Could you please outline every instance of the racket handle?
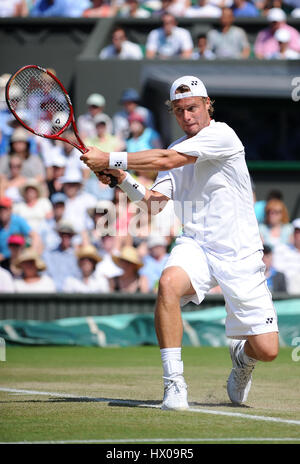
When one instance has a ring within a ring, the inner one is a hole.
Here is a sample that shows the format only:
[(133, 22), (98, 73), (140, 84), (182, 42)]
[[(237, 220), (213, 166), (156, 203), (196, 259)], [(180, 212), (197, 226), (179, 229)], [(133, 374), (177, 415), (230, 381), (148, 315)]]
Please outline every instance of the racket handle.
[(109, 177), (110, 177), (111, 181), (109, 185), (110, 188), (114, 188), (118, 183), (118, 179), (114, 176), (110, 174), (105, 174), (101, 171), (102, 172), (98, 172), (98, 174), (103, 174)]

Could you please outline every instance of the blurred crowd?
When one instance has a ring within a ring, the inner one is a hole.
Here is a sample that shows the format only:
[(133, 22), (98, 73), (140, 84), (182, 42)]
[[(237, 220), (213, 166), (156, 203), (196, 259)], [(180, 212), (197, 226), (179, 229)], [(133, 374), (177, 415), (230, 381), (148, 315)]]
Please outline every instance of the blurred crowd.
[[(51, 140), (35, 136), (20, 125), (9, 112), (2, 94), (10, 75), (0, 75), (0, 292), (39, 292), (102, 293), (114, 291), (129, 293), (155, 293), (162, 270), (177, 237), (182, 231), (181, 224), (175, 215), (173, 202), (169, 201), (163, 211), (152, 217), (142, 208), (128, 201), (127, 197), (118, 187), (112, 188), (99, 182), (97, 178), (80, 159), (81, 153), (67, 142)], [(80, 135), (87, 146), (96, 146), (105, 151), (137, 151), (161, 146), (161, 140), (156, 128), (154, 116), (150, 110), (141, 104), (138, 92), (133, 88), (126, 88), (121, 92), (118, 111), (111, 115), (106, 114), (106, 99), (99, 93), (90, 94), (86, 101), (86, 111), (78, 117), (77, 123)], [(282, 193), (277, 191), (271, 191), (265, 201), (257, 201), (253, 187), (255, 210), (264, 246), (264, 258), (267, 280), (270, 290), (276, 292), (300, 293), (300, 218), (291, 222)], [(156, 172), (135, 172), (131, 174), (147, 187), (151, 187), (156, 177)], [(63, 134), (71, 141), (74, 136), (72, 131), (68, 131)], [(216, 287), (210, 293), (217, 293), (221, 290)]]
[[(143, 44), (135, 43), (127, 39), (126, 32), (123, 28), (117, 28), (113, 31), (110, 44), (100, 51), (100, 59), (114, 58), (121, 59), (146, 59), (178, 57), (184, 59), (245, 59), (253, 57), (260, 59), (300, 59), (300, 35), (297, 29), (288, 24), (289, 18), (300, 18), (300, 0), (76, 0), (0, 0), (0, 17), (24, 16), (39, 17), (101, 17), (140, 18), (159, 17), (162, 25), (151, 30)], [(178, 21), (181, 17), (216, 18), (218, 25), (213, 27), (206, 33), (193, 38), (189, 30), (178, 26)], [(254, 43), (250, 43), (247, 33), (242, 26), (235, 26), (235, 18), (265, 17), (269, 24), (260, 31), (255, 38)]]

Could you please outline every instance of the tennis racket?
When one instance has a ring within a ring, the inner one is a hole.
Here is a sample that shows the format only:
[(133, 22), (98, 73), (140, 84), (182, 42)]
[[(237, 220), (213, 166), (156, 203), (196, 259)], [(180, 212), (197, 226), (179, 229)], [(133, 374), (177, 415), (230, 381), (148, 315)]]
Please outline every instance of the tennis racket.
[[(69, 143), (76, 148), (82, 153), (86, 153), (88, 150), (81, 139), (76, 126), (73, 107), (69, 96), (63, 85), (56, 76), (46, 69), (36, 65), (28, 65), (21, 68), (13, 74), (7, 83), (5, 93), (7, 105), (11, 112), (20, 124), (26, 129), (36, 135), (50, 139), (58, 140)], [(111, 180), (110, 187), (117, 185), (117, 178), (109, 174)], [(102, 173), (95, 173), (97, 176)]]

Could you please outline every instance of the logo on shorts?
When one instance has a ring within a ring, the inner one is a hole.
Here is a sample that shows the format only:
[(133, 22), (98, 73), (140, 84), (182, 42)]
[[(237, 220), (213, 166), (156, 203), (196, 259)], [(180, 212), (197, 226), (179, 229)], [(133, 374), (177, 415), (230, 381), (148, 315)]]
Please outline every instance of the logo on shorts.
[(273, 320), (273, 317), (270, 317), (266, 319), (266, 324), (272, 324)]

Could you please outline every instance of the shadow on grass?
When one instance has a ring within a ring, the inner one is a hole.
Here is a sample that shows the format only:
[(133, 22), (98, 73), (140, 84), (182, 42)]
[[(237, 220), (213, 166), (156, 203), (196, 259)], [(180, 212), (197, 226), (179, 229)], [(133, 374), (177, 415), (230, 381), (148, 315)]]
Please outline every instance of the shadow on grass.
[[(139, 400), (125, 399), (107, 398), (103, 397), (99, 398), (93, 397), (69, 397), (53, 398), (52, 397), (45, 399), (40, 399), (36, 400), (34, 399), (22, 400), (4, 401), (0, 401), (0, 404), (15, 403), (83, 403), (95, 402), (106, 403), (110, 406), (116, 407), (150, 407), (152, 406), (156, 408), (161, 404), (161, 401), (155, 400)], [(228, 408), (238, 408), (251, 409), (251, 407), (246, 405), (242, 405), (234, 404), (230, 402), (189, 402), (190, 407), (209, 408), (227, 407)]]

